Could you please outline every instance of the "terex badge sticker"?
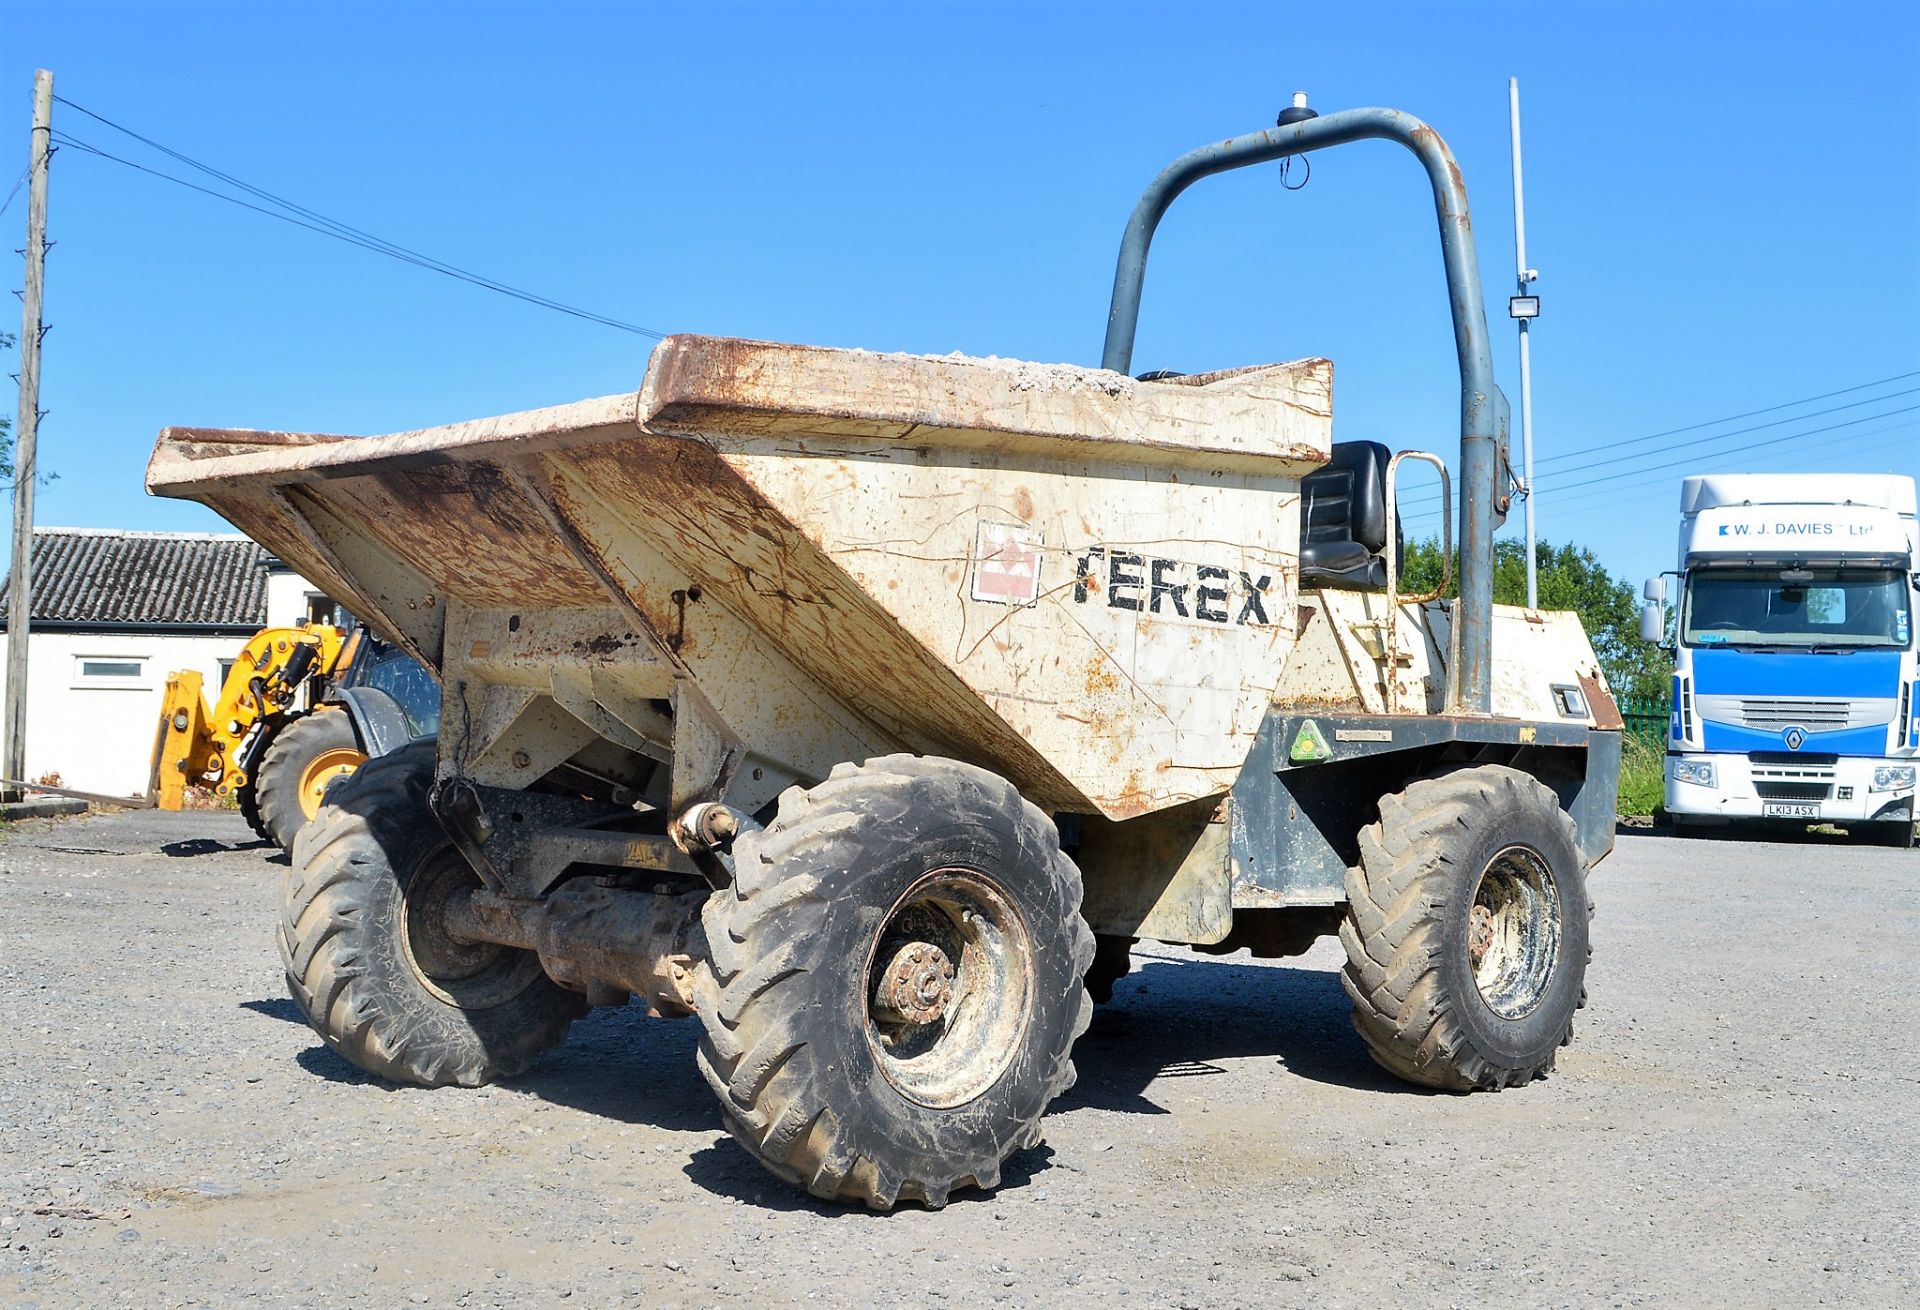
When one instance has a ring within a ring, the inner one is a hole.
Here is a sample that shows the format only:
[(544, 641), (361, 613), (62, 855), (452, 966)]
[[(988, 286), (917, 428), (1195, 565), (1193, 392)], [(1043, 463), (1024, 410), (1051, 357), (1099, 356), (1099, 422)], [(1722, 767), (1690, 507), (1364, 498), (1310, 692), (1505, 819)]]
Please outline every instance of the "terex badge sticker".
[(978, 525), (973, 555), (971, 596), (975, 600), (1007, 605), (1028, 606), (1036, 604), (1039, 594), (1043, 539), (1040, 533), (1024, 526), (981, 521)]

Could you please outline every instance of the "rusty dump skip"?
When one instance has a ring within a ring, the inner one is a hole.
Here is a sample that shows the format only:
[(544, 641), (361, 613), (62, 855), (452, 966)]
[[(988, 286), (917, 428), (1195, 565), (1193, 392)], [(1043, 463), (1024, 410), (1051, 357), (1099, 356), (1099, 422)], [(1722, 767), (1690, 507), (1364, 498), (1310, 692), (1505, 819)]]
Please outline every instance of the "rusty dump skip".
[(506, 684), (617, 740), (645, 732), (645, 706), (687, 687), (763, 768), (742, 775), (817, 779), (842, 760), (906, 749), (979, 763), (1012, 778), (1036, 803), (1127, 818), (1226, 790), (1250, 748), (1297, 632), (1298, 479), (1329, 454), (1331, 364), (1319, 359), (1148, 384), (1112, 372), (992, 359), (902, 356), (680, 335), (656, 348), (640, 392), (376, 438), (167, 428), (148, 467), (148, 490), (207, 503), (444, 674), (456, 713)]

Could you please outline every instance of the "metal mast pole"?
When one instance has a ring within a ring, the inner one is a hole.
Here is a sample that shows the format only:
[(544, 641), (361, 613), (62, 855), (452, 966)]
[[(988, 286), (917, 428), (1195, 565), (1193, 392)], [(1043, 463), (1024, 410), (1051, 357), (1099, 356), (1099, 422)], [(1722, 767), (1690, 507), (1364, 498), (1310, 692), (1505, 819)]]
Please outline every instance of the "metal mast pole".
[[(1526, 590), (1528, 609), (1538, 609), (1529, 332), (1531, 317), (1518, 317), (1521, 390), (1521, 432), (1523, 456)], [(1510, 116), (1516, 255), (1517, 293), (1525, 297), (1538, 272), (1528, 267), (1526, 254), (1519, 101), (1517, 78), (1510, 78)]]
[(31, 555), (42, 322), (46, 219), (53, 76), (49, 70), (36, 70), (31, 144), (22, 328), (20, 335), (19, 408), (15, 432), (12, 555), (8, 613), (4, 777), (25, 779), (27, 677), (31, 606)]

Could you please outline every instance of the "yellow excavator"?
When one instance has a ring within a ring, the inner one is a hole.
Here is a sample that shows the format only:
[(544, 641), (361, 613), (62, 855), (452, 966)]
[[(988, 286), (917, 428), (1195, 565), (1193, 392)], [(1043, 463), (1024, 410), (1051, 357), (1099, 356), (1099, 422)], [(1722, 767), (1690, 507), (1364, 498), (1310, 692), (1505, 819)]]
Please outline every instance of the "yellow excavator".
[(208, 787), (221, 797), (232, 796), (256, 834), (287, 849), (317, 808), (329, 782), (356, 769), (370, 754), (347, 707), (321, 699), (343, 672), (360, 664), (363, 651), (379, 644), (362, 629), (309, 622), (293, 628), (266, 628), (254, 635), (232, 665), (216, 702), (208, 705), (199, 672), (184, 670), (169, 675), (152, 758), (149, 797), (159, 809), (181, 810), (190, 787)]

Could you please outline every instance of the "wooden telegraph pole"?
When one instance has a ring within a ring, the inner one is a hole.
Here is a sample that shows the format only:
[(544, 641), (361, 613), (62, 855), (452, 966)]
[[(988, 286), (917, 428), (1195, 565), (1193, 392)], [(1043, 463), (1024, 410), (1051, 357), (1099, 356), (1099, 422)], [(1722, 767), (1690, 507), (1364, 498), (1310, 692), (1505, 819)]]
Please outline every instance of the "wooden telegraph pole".
[(8, 653), (6, 679), (4, 778), (25, 780), (27, 675), (31, 606), (31, 558), (41, 344), (47, 198), (53, 80), (50, 70), (36, 71), (31, 145), (22, 329), (20, 334), (19, 409), (15, 434), (12, 560), (8, 616)]

